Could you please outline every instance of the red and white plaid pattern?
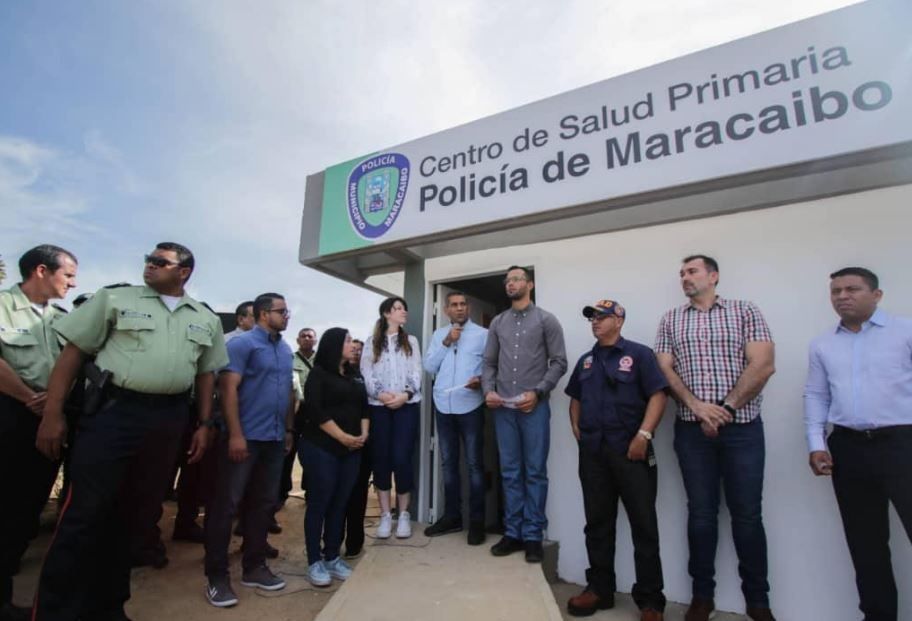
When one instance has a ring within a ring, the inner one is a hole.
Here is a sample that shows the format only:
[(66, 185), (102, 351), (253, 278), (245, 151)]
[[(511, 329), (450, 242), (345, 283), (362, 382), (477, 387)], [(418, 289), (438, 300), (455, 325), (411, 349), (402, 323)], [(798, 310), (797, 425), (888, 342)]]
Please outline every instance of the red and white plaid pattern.
[[(701, 311), (689, 303), (665, 312), (658, 328), (655, 346), (655, 353), (671, 353), (674, 358), (674, 369), (691, 392), (700, 400), (715, 403), (725, 398), (734, 386), (747, 365), (745, 343), (772, 340), (768, 326), (756, 305), (748, 301), (718, 298), (708, 311)], [(763, 395), (759, 395), (737, 410), (734, 423), (748, 423), (759, 415)], [(690, 409), (679, 402), (678, 414), (683, 421), (699, 421)]]

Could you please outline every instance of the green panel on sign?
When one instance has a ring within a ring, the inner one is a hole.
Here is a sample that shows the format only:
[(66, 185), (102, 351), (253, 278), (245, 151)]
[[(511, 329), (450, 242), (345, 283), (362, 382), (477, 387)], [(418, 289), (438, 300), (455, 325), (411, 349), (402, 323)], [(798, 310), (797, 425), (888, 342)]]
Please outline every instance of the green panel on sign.
[[(324, 175), (324, 186), (319, 244), (319, 254), (322, 256), (370, 246), (372, 242), (361, 237), (354, 231), (348, 214), (347, 191), (347, 184), (349, 176), (355, 166), (372, 155), (367, 155), (326, 169)], [(363, 196), (364, 188), (359, 186), (359, 194)], [(363, 186), (364, 178), (359, 185)]]

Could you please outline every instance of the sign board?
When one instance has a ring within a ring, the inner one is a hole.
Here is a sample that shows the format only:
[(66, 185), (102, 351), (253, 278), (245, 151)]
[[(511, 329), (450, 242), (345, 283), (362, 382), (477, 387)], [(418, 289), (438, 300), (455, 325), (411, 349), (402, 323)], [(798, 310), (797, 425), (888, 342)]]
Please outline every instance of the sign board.
[(870, 0), (566, 93), (330, 167), (324, 171), (318, 254), (324, 256), (608, 199), (912, 141), (912, 4), (906, 0)]

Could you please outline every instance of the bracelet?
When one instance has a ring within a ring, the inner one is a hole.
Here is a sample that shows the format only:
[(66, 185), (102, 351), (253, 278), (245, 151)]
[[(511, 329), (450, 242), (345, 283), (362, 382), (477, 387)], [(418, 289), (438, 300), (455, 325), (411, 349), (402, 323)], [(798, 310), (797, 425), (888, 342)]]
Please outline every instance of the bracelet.
[(210, 429), (214, 427), (215, 425), (215, 420), (211, 418), (208, 419), (204, 421), (198, 421), (198, 425), (199, 427), (210, 428)]

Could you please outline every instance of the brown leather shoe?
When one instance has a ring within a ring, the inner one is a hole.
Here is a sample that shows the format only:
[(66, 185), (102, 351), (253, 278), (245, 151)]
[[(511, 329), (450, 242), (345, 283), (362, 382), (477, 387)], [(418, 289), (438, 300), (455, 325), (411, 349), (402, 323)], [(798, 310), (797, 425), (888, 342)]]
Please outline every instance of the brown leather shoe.
[(650, 608), (646, 608), (641, 611), (641, 621), (663, 621), (664, 617), (663, 613), (659, 611)]
[(600, 610), (613, 608), (614, 604), (613, 597), (610, 599), (601, 597), (587, 587), (584, 591), (568, 600), (567, 609), (570, 615), (575, 616), (589, 616)]
[(754, 621), (776, 621), (772, 613), (770, 608), (762, 607), (747, 607), (747, 616)]
[(685, 621), (708, 621), (715, 609), (714, 600), (695, 597), (692, 601), (688, 610), (685, 616)]

